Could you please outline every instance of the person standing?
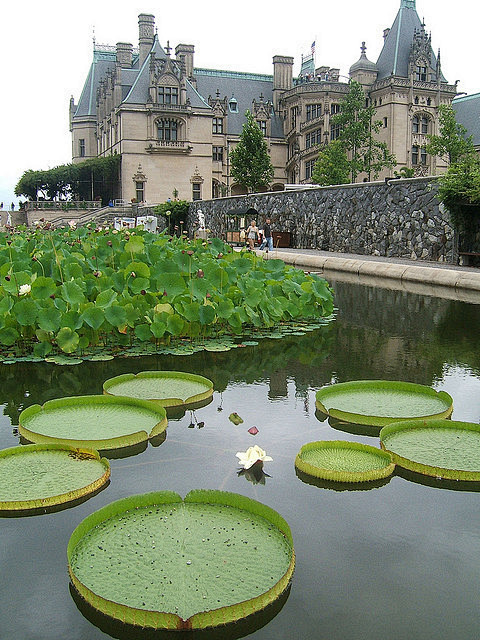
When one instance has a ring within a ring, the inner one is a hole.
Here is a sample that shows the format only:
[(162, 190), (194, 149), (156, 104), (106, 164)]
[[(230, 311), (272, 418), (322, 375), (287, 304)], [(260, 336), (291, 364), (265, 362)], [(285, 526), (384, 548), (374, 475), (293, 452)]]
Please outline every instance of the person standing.
[(263, 231), (264, 238), (259, 248), (261, 251), (266, 247), (267, 251), (273, 251), (273, 240), (271, 228), (271, 219), (267, 217), (264, 224)]
[(257, 238), (258, 231), (258, 227), (256, 225), (256, 221), (252, 220), (250, 225), (249, 226), (246, 231), (247, 238), (249, 246), (249, 250), (253, 251), (255, 247), (255, 242)]

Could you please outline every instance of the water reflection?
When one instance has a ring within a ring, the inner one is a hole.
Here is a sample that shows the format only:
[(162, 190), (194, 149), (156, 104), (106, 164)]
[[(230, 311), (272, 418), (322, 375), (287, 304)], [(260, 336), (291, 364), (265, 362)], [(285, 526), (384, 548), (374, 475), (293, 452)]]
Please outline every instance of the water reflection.
[[(215, 353), (201, 352), (188, 357), (156, 356), (85, 363), (69, 368), (46, 363), (0, 365), (0, 404), (0, 448), (18, 444), (18, 433), (12, 431), (24, 407), (57, 397), (101, 393), (104, 380), (123, 373), (162, 369), (188, 371), (206, 376), (215, 383), (212, 403), (169, 421), (166, 439), (161, 447), (148, 446), (140, 456), (111, 460), (112, 478), (108, 489), (72, 509), (35, 518), (3, 518), (0, 563), (9, 587), (0, 593), (0, 623), (2, 640), (84, 640), (103, 640), (110, 636), (127, 638), (124, 628), (115, 629), (78, 610), (70, 596), (65, 568), (65, 549), (72, 531), (83, 518), (114, 500), (131, 494), (170, 489), (184, 495), (194, 488), (220, 489), (244, 494), (277, 510), (291, 526), (298, 561), (290, 597), (266, 625), (240, 631), (235, 625), (224, 630), (223, 638), (236, 638), (240, 632), (258, 640), (290, 638), (335, 640), (434, 637), (438, 640), (471, 640), (479, 635), (480, 613), (477, 602), (480, 549), (478, 526), (480, 511), (476, 485), (447, 484), (399, 471), (378, 487), (374, 483), (353, 488), (312, 482), (296, 475), (294, 459), (302, 445), (310, 441), (340, 438), (371, 444), (372, 433), (315, 418), (315, 391), (327, 384), (359, 379), (405, 380), (443, 389), (454, 398), (454, 420), (475, 421), (480, 420), (480, 306), (452, 300), (333, 281), (338, 309), (336, 322), (304, 335), (275, 340), (260, 339), (258, 345)], [(237, 451), (245, 450), (253, 441), (247, 429), (254, 424), (259, 430), (256, 440), (272, 457), (265, 484), (238, 477)], [(245, 422), (236, 427), (227, 418), (236, 410)], [(134, 630), (130, 636), (141, 638), (143, 630)]]

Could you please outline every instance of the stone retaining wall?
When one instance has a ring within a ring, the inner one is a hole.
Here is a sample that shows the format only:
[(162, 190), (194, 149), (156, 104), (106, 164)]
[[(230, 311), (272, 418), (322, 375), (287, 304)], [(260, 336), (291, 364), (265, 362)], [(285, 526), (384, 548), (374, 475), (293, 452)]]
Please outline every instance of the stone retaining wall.
[(291, 233), (291, 247), (302, 249), (316, 249), (335, 252), (406, 258), (417, 260), (441, 261), (457, 265), (458, 256), (456, 235), (450, 223), (449, 214), (439, 202), (437, 196), (436, 178), (415, 178), (380, 182), (315, 188), (306, 190), (257, 194), (194, 202), (190, 208), (189, 224), (193, 231), (198, 208), (204, 213), (207, 228), (216, 236), (226, 239), (226, 215), (228, 211), (252, 208), (258, 212), (257, 220), (259, 227), (267, 215), (271, 217), (273, 230)]

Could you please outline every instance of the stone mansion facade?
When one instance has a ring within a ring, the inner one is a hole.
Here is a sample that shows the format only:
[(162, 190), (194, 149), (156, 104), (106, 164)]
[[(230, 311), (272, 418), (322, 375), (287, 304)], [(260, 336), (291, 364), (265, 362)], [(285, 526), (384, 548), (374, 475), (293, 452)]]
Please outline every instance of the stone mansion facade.
[[(163, 49), (155, 32), (155, 17), (142, 13), (139, 17), (139, 48), (122, 41), (111, 47), (94, 45), (93, 61), (78, 103), (70, 101), (70, 122), (73, 162), (113, 154), (121, 154), (121, 176), (117, 198), (155, 203), (174, 197), (191, 201), (244, 193), (240, 185), (235, 184), (230, 175), (229, 152), (239, 140), (247, 109), (253, 114), (266, 139), (274, 170), (274, 178), (268, 189), (281, 191), (286, 183), (309, 183), (319, 149), (339, 135), (338, 127), (331, 121), (348, 89), (348, 78), (339, 77), (339, 69), (323, 66), (315, 68), (314, 55), (303, 58), (300, 75), (293, 77), (294, 58), (277, 54), (273, 59), (273, 74), (269, 75), (196, 68), (194, 64), (194, 45), (177, 44), (173, 55), (169, 44)], [(350, 67), (349, 76), (362, 84), (369, 104), (376, 106), (376, 117), (383, 125), (378, 136), (397, 157), (397, 169), (413, 168), (416, 176), (435, 175), (447, 169), (441, 158), (428, 156), (424, 150), (428, 134), (438, 133), (438, 105), (451, 103), (457, 92), (457, 84), (449, 84), (442, 74), (439, 52), (434, 55), (430, 36), (418, 16), (414, 0), (400, 0), (400, 7), (391, 28), (384, 31), (384, 45), (376, 63), (368, 60), (363, 42), (359, 60)]]

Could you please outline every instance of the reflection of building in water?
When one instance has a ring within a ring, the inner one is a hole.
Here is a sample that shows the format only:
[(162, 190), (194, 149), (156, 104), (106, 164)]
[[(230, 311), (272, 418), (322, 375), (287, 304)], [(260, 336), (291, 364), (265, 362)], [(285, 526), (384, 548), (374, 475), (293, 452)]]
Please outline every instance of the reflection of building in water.
[(289, 375), (286, 369), (280, 369), (271, 373), (269, 383), (268, 398), (273, 400), (288, 397), (288, 381)]

